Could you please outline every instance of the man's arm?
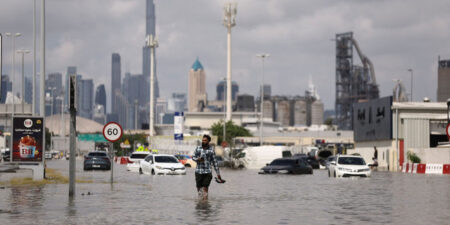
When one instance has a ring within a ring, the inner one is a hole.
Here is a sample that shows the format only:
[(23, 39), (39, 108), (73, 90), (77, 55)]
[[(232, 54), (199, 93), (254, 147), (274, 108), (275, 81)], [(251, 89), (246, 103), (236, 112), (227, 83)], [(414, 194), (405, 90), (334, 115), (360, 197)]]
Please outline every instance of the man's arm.
[(211, 161), (214, 167), (214, 171), (215, 170), (217, 175), (219, 178), (220, 179), (221, 179), (220, 174), (220, 173), (218, 165), (216, 158), (215, 152), (216, 151), (212, 150), (212, 154), (211, 158), (212, 157)]
[(200, 155), (200, 151), (198, 151), (198, 148), (196, 148), (192, 157), (192, 159), (196, 162), (197, 162)]

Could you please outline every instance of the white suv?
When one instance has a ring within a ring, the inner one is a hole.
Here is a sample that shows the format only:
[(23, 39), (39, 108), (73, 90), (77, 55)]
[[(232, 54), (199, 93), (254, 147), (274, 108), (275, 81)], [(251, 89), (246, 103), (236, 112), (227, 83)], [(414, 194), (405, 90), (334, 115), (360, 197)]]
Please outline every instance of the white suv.
[(370, 177), (371, 175), (371, 170), (364, 160), (361, 156), (349, 155), (337, 155), (335, 161), (330, 163), (330, 165), (328, 171), (328, 176), (341, 177), (357, 176), (364, 177)]

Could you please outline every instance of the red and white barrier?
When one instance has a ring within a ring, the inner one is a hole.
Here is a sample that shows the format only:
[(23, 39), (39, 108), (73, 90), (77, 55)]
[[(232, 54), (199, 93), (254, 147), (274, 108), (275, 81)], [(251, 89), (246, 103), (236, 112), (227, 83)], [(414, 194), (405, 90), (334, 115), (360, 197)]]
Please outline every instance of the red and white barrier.
[(129, 157), (124, 156), (120, 156), (118, 157), (114, 157), (114, 161), (115, 163), (124, 164), (132, 163), (129, 159)]
[(450, 174), (450, 164), (431, 164), (403, 163), (402, 168), (402, 172), (405, 173), (430, 174)]

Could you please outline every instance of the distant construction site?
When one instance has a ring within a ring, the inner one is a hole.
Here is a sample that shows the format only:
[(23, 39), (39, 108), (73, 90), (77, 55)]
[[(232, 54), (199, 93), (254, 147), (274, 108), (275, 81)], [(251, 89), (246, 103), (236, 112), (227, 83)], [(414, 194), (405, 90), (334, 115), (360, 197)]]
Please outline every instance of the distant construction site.
[[(353, 116), (353, 111), (352, 107), (354, 103), (375, 99), (379, 98), (379, 89), (376, 80), (374, 65), (367, 56), (363, 54), (356, 40), (353, 36), (353, 32), (348, 32), (346, 33), (336, 34), (336, 102), (335, 100), (336, 123), (339, 129), (344, 130), (352, 130), (353, 128), (352, 120)], [(362, 63), (362, 66), (354, 65), (353, 52), (354, 47)]]

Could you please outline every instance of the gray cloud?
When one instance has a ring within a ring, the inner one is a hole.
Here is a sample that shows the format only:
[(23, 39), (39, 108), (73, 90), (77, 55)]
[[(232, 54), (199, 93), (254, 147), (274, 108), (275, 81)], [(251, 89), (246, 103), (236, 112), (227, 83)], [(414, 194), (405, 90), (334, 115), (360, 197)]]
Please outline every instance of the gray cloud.
[[(419, 100), (426, 96), (436, 100), (437, 57), (450, 58), (449, 31), (450, 24), (449, 3), (443, 0), (426, 2), (422, 1), (302, 1), (292, 0), (270, 1), (246, 0), (238, 2), (237, 26), (233, 28), (233, 77), (239, 83), (241, 93), (257, 94), (259, 84), (261, 80), (261, 61), (254, 55), (263, 52), (270, 53), (271, 57), (266, 60), (265, 75), (266, 83), (270, 83), (274, 94), (302, 95), (307, 87), (308, 76), (312, 77), (327, 108), (334, 108), (335, 90), (335, 44), (331, 40), (337, 33), (353, 31), (364, 53), (373, 61), (382, 96), (390, 95), (394, 85), (393, 78), (402, 79), (409, 91), (410, 79), (408, 68), (414, 68), (414, 99)], [(111, 55), (115, 51), (122, 55), (122, 72), (140, 73), (142, 66), (142, 48), (145, 31), (145, 0), (83, 0), (75, 1), (47, 0), (47, 72), (65, 72), (67, 67), (74, 65), (85, 78), (92, 78), (96, 84), (105, 83), (108, 91), (110, 87)], [(206, 71), (209, 98), (215, 98), (215, 85), (226, 73), (226, 29), (222, 24), (222, 8), (225, 1), (193, 0), (189, 1), (179, 0), (166, 1), (156, 0), (157, 35), (161, 43), (157, 51), (157, 72), (162, 95), (167, 97), (174, 91), (186, 92), (188, 71), (198, 56)], [(2, 0), (0, 10), (0, 32), (21, 32), (24, 36), (17, 39), (17, 48), (32, 48), (32, 1)], [(5, 39), (3, 53), (3, 72), (9, 74), (11, 65), (10, 40)], [(25, 59), (27, 75), (31, 73), (32, 55)], [(16, 74), (20, 74), (17, 57)]]

